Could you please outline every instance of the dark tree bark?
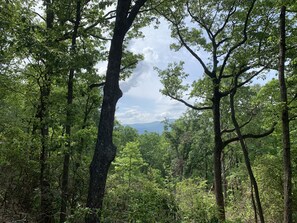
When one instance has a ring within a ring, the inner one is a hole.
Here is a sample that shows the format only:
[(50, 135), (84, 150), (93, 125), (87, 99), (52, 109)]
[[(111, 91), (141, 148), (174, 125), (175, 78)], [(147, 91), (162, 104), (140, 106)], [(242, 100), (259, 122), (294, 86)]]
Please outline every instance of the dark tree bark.
[[(46, 86), (40, 86), (41, 95), (40, 96), (40, 104), (39, 119), (41, 124), (40, 128), (41, 136), (41, 142), (40, 165), (40, 197), (41, 201), (40, 206), (40, 212), (39, 223), (50, 223), (54, 222), (53, 216), (52, 197), (49, 179), (48, 179), (50, 172), (48, 167), (47, 162), (49, 147), (48, 136), (49, 138), (48, 122), (47, 124), (48, 118), (48, 101), (50, 93), (50, 87), (48, 83)], [(44, 77), (47, 79), (47, 75)]]
[(225, 158), (225, 154), (223, 150), (221, 154), (222, 171), (222, 180), (223, 192), (225, 203), (225, 205), (227, 205), (226, 203), (228, 199), (228, 195), (227, 191), (228, 187), (228, 184), (226, 176), (226, 171)]
[[(67, 103), (66, 122), (65, 131), (67, 139), (66, 146), (66, 151), (64, 155), (63, 169), (62, 180), (61, 197), (60, 218), (60, 223), (66, 222), (67, 212), (68, 189), (69, 173), (70, 154), (71, 146), (71, 139), (72, 117), (73, 113), (71, 109), (71, 106), (73, 102), (73, 80), (75, 72), (75, 68), (71, 68), (69, 72), (68, 81)], [(80, 24), (81, 16), (81, 0), (77, 0), (76, 9), (76, 17), (72, 36), (71, 51), (71, 56), (75, 55), (78, 30)]]
[(212, 104), (213, 108), (212, 109), (213, 116), (214, 144), (214, 150), (213, 154), (214, 158), (214, 183), (216, 202), (218, 207), (219, 213), (219, 218), (221, 221), (225, 221), (225, 208), (223, 192), (222, 177), (222, 168), (221, 155), (224, 147), (221, 135), (221, 113), (220, 115), (221, 100), (222, 96), (219, 90), (219, 80), (215, 78), (214, 77), (213, 84), (213, 93)]
[[(252, 200), (253, 204), (256, 203), (256, 206), (254, 204), (254, 208), (255, 207), (257, 207), (258, 213), (260, 220), (261, 223), (264, 223), (264, 216), (260, 199), (258, 187), (257, 182), (254, 176), (249, 157), (248, 149), (243, 137), (240, 126), (237, 121), (234, 103), (234, 97), (236, 93), (237, 90), (235, 86), (235, 88), (230, 94), (230, 103), (231, 115), (232, 121), (242, 149), (244, 156), (244, 158), (247, 169), (252, 187), (253, 187), (255, 195), (255, 201), (257, 202), (254, 202), (254, 198), (252, 197)], [(235, 77), (234, 84), (236, 86), (237, 86), (237, 77)], [(257, 215), (255, 215), (255, 220), (257, 223)], [(255, 212), (257, 213), (256, 208), (255, 208)], [(253, 196), (253, 193), (252, 192), (252, 196)]]
[[(41, 143), (40, 164), (40, 197), (41, 201), (40, 208), (40, 215), (39, 219), (38, 219), (40, 223), (54, 223), (53, 213), (52, 200), (53, 200), (51, 192), (50, 183), (48, 178), (50, 173), (49, 172), (49, 168), (47, 164), (47, 160), (49, 149), (49, 128), (48, 124), (49, 118), (49, 101), (51, 85), (51, 76), (53, 72), (51, 65), (49, 60), (46, 60), (44, 74), (40, 83), (40, 101), (38, 115), (40, 122)], [(46, 27), (49, 32), (53, 27), (54, 17), (54, 13), (51, 7), (52, 5), (51, 0), (45, 0), (44, 3), (46, 7)], [(48, 39), (46, 44), (50, 45), (51, 40)]]
[(280, 16), (280, 31), (279, 54), (279, 76), (280, 96), (282, 104), (281, 118), (282, 124), (282, 136), (283, 158), (284, 180), (284, 223), (292, 223), (292, 171), (291, 164), (290, 139), (289, 116), (289, 112), (287, 94), (287, 90), (285, 78), (285, 69), (286, 47), (286, 7), (282, 5)]
[(87, 207), (90, 208), (90, 213), (86, 215), (85, 223), (99, 223), (100, 221), (101, 212), (104, 195), (107, 176), (110, 165), (114, 159), (116, 154), (116, 148), (113, 142), (112, 137), (113, 131), (115, 110), (117, 101), (121, 98), (122, 93), (119, 87), (119, 82), (121, 67), (123, 44), (124, 39), (126, 34), (130, 28), (141, 7), (142, 7), (147, 0), (137, 0), (131, 9), (132, 0), (118, 0), (117, 4), (115, 25), (109, 53), (107, 69), (103, 95), (103, 102), (101, 108), (100, 120), (99, 123), (97, 140), (93, 157), (90, 167), (90, 177), (87, 203)]
[(254, 211), (254, 213), (255, 223), (258, 223), (258, 219), (257, 208), (255, 200), (254, 195), (253, 185), (251, 183), (251, 196), (252, 204)]
[[(221, 102), (222, 98), (228, 96), (232, 90), (222, 91), (221, 90), (222, 81), (233, 77), (229, 74), (225, 74), (230, 61), (232, 61), (233, 54), (245, 44), (248, 38), (248, 34), (247, 32), (249, 20), (256, 1), (252, 0), (249, 4), (244, 21), (242, 21), (242, 30), (240, 33), (241, 38), (237, 42), (229, 41), (233, 38), (220, 38), (220, 35), (226, 31), (232, 17), (237, 10), (236, 2), (231, 3), (229, 10), (226, 14), (225, 19), (221, 21), (221, 26), (216, 28), (195, 11), (196, 5), (192, 7), (192, 1), (187, 1), (185, 9), (188, 13), (188, 16), (199, 25), (207, 35), (212, 48), (211, 51), (211, 62), (202, 59), (192, 46), (194, 42), (192, 41), (188, 41), (188, 33), (183, 31), (185, 25), (180, 17), (176, 15), (174, 10), (169, 9), (167, 13), (157, 9), (158, 13), (165, 17), (172, 25), (175, 34), (178, 39), (181, 46), (185, 47), (190, 54), (200, 63), (206, 76), (210, 78), (212, 82), (211, 85), (212, 89), (211, 96), (211, 105), (206, 107), (197, 107), (189, 103), (180, 97), (176, 95), (176, 92), (166, 92), (167, 95), (173, 99), (183, 103), (188, 107), (195, 110), (201, 110), (212, 109), (213, 126), (214, 136), (213, 162), (214, 174), (214, 191), (216, 199), (216, 203), (218, 210), (218, 219), (221, 223), (225, 221), (225, 209), (222, 180), (222, 168), (221, 155), (224, 147), (233, 141), (238, 141), (238, 138), (230, 140), (223, 140), (222, 135), (223, 132), (221, 128)], [(250, 64), (242, 64), (244, 68), (240, 72), (243, 74), (257, 66), (251, 62)], [(242, 86), (258, 74), (253, 74), (244, 81), (238, 87)], [(224, 44), (228, 45), (228, 48), (220, 48)], [(219, 53), (222, 49), (224, 50), (224, 54)], [(254, 137), (253, 135), (243, 137)], [(201, 47), (205, 47), (202, 43)], [(215, 21), (215, 16), (212, 20)], [(221, 18), (217, 17), (219, 21)]]

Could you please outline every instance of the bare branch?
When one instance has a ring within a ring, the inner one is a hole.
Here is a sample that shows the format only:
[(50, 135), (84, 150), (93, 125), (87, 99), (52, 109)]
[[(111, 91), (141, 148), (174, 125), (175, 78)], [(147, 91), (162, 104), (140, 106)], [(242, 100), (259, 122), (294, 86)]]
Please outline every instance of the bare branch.
[(147, 0), (137, 0), (131, 10), (127, 18), (126, 25), (126, 29), (128, 30), (131, 26), (134, 20), (139, 12), (140, 8), (145, 4)]
[(99, 39), (105, 41), (111, 41), (111, 38), (107, 38), (94, 34), (90, 33), (89, 35), (97, 39)]
[[(253, 138), (254, 139), (262, 138), (271, 134), (275, 129), (275, 127), (276, 123), (273, 123), (273, 125), (270, 129), (263, 133), (259, 134), (248, 134), (242, 135), (242, 138), (245, 139)], [(226, 140), (223, 142), (223, 146), (225, 147), (229, 144), (233, 142), (236, 142), (240, 140), (238, 136), (237, 137)]]
[(294, 101), (297, 99), (297, 93), (295, 93), (294, 97), (288, 102), (288, 106), (289, 105)]
[(189, 1), (186, 2), (187, 8), (187, 10), (189, 14), (191, 17), (192, 18), (200, 25), (205, 29), (208, 35), (210, 40), (213, 40), (214, 38), (214, 37), (213, 33), (212, 33), (210, 28), (206, 26), (207, 25), (203, 22), (203, 18), (200, 18), (200, 20), (196, 17), (198, 16), (194, 16), (191, 11), (189, 5)]
[(46, 19), (41, 15), (37, 12), (33, 11), (33, 13), (37, 15), (39, 17), (44, 21), (46, 21)]
[[(188, 51), (194, 58), (196, 58), (201, 65), (203, 67), (204, 71), (208, 76), (213, 77), (213, 76), (212, 72), (208, 69), (206, 65), (198, 54), (196, 54), (186, 42), (183, 37), (180, 31), (180, 29), (179, 25), (180, 21), (178, 22), (173, 20), (166, 15), (162, 12), (161, 12), (156, 9), (157, 12), (161, 15), (168, 21), (176, 28), (177, 34), (181, 43)], [(174, 18), (174, 12), (171, 11), (171, 14)]]
[[(235, 131), (237, 129), (234, 128), (232, 129), (223, 129), (225, 130), (221, 131), (221, 135), (223, 135), (225, 133), (230, 133)], [(240, 129), (249, 124), (251, 121), (253, 117), (253, 114), (249, 119), (249, 120), (245, 122), (245, 123), (240, 126)]]
[(232, 47), (230, 48), (225, 57), (221, 68), (220, 71), (219, 76), (220, 80), (222, 76), (225, 69), (225, 67), (229, 58), (233, 52), (235, 50), (245, 43), (246, 42), (248, 38), (247, 35), (247, 31), (248, 23), (250, 16), (255, 4), (255, 0), (253, 0), (251, 5), (249, 9), (244, 23), (243, 34), (243, 39)]
[(257, 76), (264, 71), (267, 67), (265, 67), (267, 66), (263, 67), (258, 71), (256, 72), (248, 78), (243, 82), (240, 83), (235, 87), (238, 88), (244, 85), (250, 81), (255, 77)]
[(207, 110), (212, 109), (212, 107), (197, 107), (191, 104), (190, 104), (184, 100), (176, 97), (170, 94), (165, 94), (168, 96), (173, 99), (178, 101), (182, 103), (188, 107), (198, 111)]
[(225, 42), (231, 39), (231, 38), (230, 38), (227, 37), (223, 39), (216, 44), (217, 46), (218, 47)]
[[(267, 63), (267, 66), (262, 67), (261, 69), (253, 73), (253, 75), (252, 75), (244, 81), (238, 84), (237, 84), (232, 88), (231, 89), (221, 93), (224, 96), (226, 96), (232, 92), (235, 88), (239, 88), (241, 87), (250, 81), (257, 76), (266, 69), (267, 69), (268, 65)], [(239, 73), (235, 74), (235, 77), (238, 79), (240, 75), (249, 70), (253, 68), (255, 66), (249, 66), (245, 67), (239, 71), (237, 72)], [(232, 75), (228, 75), (228, 76), (229, 77), (233, 76)], [(226, 77), (227, 77), (227, 76), (224, 76), (221, 78)]]
[(181, 42), (185, 47), (191, 54), (193, 56), (197, 59), (202, 66), (205, 72), (208, 76), (213, 77), (213, 73), (208, 69), (206, 65), (198, 54), (195, 53), (188, 45), (183, 38), (178, 27), (177, 26), (178, 35), (180, 39)]
[[(224, 22), (224, 23), (217, 31), (214, 35), (214, 39), (220, 32), (222, 32), (228, 23), (231, 16), (236, 12), (235, 1), (234, 1), (232, 5), (232, 7), (230, 7), (230, 9)], [(218, 43), (219, 45), (222, 41)]]
[(125, 70), (130, 68), (131, 67), (132, 67), (138, 63), (138, 61), (133, 61), (135, 62), (131, 62), (131, 63), (127, 65), (122, 67), (120, 70), (122, 72)]
[(89, 85), (89, 89), (92, 89), (96, 87), (101, 87), (105, 85), (105, 82), (101, 82), (103, 83), (96, 83)]

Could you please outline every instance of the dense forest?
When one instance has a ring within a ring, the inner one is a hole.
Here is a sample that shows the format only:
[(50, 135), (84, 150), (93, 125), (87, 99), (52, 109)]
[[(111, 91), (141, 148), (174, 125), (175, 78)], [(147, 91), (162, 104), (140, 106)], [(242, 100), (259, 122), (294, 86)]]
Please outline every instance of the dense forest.
[[(208, 223), (231, 222), (290, 223), (297, 222), (297, 122), (297, 3), (293, 0), (178, 0), (0, 0), (0, 222), (76, 223), (123, 222), (155, 222)], [(137, 38), (146, 41), (142, 29), (149, 26), (157, 28), (165, 22), (171, 32), (171, 49), (175, 51), (186, 50), (198, 65), (196, 79), (189, 82), (183, 63), (189, 58), (180, 58), (180, 62), (172, 61), (166, 69), (155, 67), (163, 86), (160, 91), (169, 98), (184, 105), (187, 110), (181, 117), (173, 122), (164, 119), (165, 127), (162, 134), (147, 132), (140, 134), (134, 129), (119, 122), (115, 116), (118, 101), (123, 95), (119, 83), (128, 79), (144, 56), (129, 51), (129, 43)], [(107, 67), (106, 72), (100, 72), (102, 64)]]

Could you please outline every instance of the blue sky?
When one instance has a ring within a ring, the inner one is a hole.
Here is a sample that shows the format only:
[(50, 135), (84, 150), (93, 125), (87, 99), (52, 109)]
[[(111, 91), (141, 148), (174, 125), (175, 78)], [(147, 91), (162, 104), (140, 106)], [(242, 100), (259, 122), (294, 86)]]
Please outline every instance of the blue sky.
[[(158, 74), (154, 67), (165, 69), (169, 63), (181, 61), (185, 62), (184, 66), (185, 70), (189, 75), (185, 83), (190, 84), (194, 81), (202, 77), (203, 73), (202, 67), (194, 57), (184, 48), (177, 52), (170, 50), (170, 44), (174, 42), (174, 41), (171, 37), (168, 25), (164, 20), (161, 20), (161, 24), (157, 30), (152, 27), (147, 27), (142, 30), (145, 36), (143, 39), (133, 39), (130, 43), (128, 48), (133, 52), (143, 54), (144, 60), (139, 63), (129, 79), (119, 84), (123, 92), (123, 96), (119, 101), (117, 105), (116, 117), (122, 124), (145, 123), (156, 121), (162, 121), (166, 118), (171, 119), (176, 119), (179, 117), (186, 111), (187, 107), (181, 103), (161, 94), (160, 91), (162, 88)], [(268, 72), (266, 81), (260, 78), (255, 78), (252, 83), (264, 84), (275, 76), (275, 72)], [(198, 52), (198, 54), (203, 60), (207, 61), (208, 55), (202, 51)], [(187, 96), (183, 98), (187, 101)]]
[[(119, 83), (124, 95), (119, 101), (117, 105), (116, 117), (122, 124), (145, 123), (156, 121), (161, 121), (166, 118), (171, 119), (175, 119), (181, 116), (186, 110), (186, 106), (179, 102), (170, 99), (159, 92), (162, 87), (157, 73), (154, 69), (154, 66), (164, 70), (169, 63), (181, 61), (185, 62), (184, 67), (189, 76), (185, 83), (191, 84), (193, 81), (202, 77), (203, 71), (201, 65), (183, 47), (180, 51), (176, 52), (170, 50), (170, 44), (175, 41), (171, 37), (168, 23), (161, 19), (161, 22), (158, 29), (154, 29), (152, 25), (143, 29), (144, 38), (140, 39), (133, 39), (129, 44), (129, 49), (133, 52), (143, 54), (144, 60), (139, 63), (130, 78), (124, 82)], [(106, 72), (106, 63), (98, 63), (98, 73), (102, 74)], [(43, 14), (43, 9), (42, 1), (39, 1), (35, 9), (38, 13)], [(266, 80), (258, 80), (252, 82), (262, 84), (276, 75), (272, 72)], [(199, 55), (202, 59), (206, 59), (207, 55), (201, 51)]]
[(116, 117), (122, 124), (145, 123), (155, 121), (161, 121), (166, 118), (175, 119), (181, 116), (186, 110), (186, 106), (178, 102), (170, 99), (159, 92), (162, 87), (159, 79), (157, 71), (154, 70), (154, 66), (164, 70), (169, 63), (182, 60), (185, 61), (185, 70), (190, 74), (189, 81), (199, 78), (203, 73), (200, 65), (187, 51), (183, 49), (178, 52), (170, 51), (170, 44), (174, 41), (170, 36), (170, 31), (167, 23), (162, 21), (162, 22), (158, 30), (151, 27), (144, 28), (143, 32), (145, 36), (143, 39), (136, 39), (131, 41), (128, 49), (135, 53), (140, 53), (144, 55), (144, 60), (139, 63), (130, 78), (124, 82), (119, 83), (123, 92), (123, 96), (119, 101), (117, 105)]

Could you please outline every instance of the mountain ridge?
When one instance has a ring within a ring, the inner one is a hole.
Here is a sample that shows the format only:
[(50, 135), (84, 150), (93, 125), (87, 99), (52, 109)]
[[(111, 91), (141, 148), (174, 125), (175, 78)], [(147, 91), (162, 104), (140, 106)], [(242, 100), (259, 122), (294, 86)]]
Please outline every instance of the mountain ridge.
[[(140, 123), (126, 124), (123, 126), (128, 126), (133, 128), (136, 129), (139, 134), (144, 134), (146, 132), (154, 132), (160, 134), (162, 134), (164, 130), (164, 121), (155, 121), (151, 122), (145, 123)], [(169, 122), (171, 123), (175, 121), (176, 120), (170, 119)]]

